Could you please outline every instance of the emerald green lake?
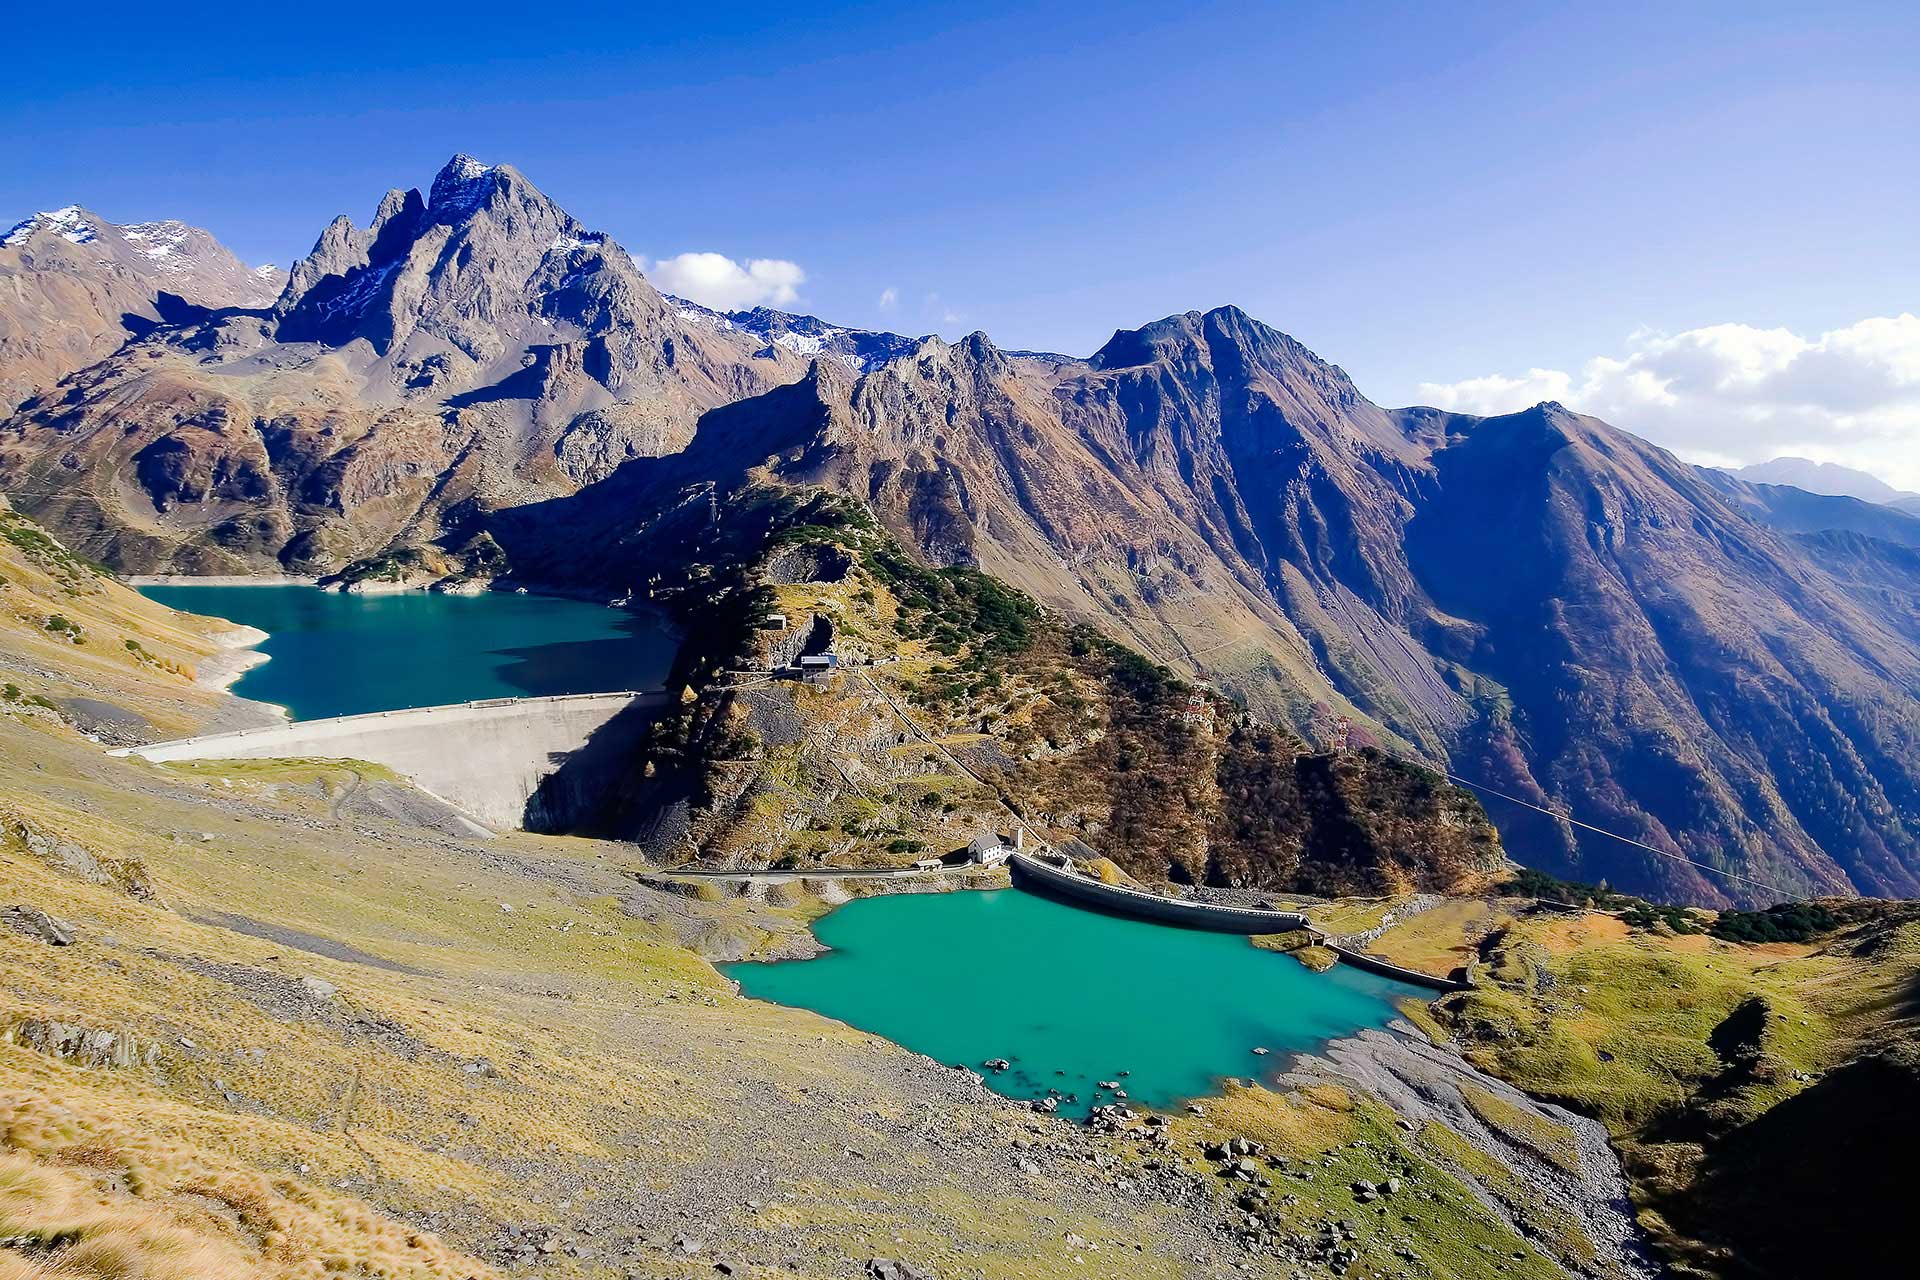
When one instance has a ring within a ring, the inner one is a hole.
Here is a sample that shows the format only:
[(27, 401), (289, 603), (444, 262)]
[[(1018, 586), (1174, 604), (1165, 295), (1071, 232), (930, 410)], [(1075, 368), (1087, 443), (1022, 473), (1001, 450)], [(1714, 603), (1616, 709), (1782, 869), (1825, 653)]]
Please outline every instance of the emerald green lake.
[[(1081, 910), (1016, 889), (887, 895), (854, 900), (816, 922), (815, 934), (833, 950), (810, 960), (727, 965), (723, 970), (754, 998), (817, 1011), (941, 1061), (982, 1071), (991, 1088), (1015, 1099), (1039, 1099), (1058, 1089), (1061, 1113), (1083, 1117), (1094, 1103), (1114, 1100), (1097, 1085), (1115, 1081), (1134, 1103), (1161, 1109), (1212, 1092), (1223, 1077), (1261, 1077), (1283, 1069), (1290, 1053), (1311, 1050), (1363, 1028), (1384, 1026), (1396, 1013), (1390, 1001), (1415, 989), (1343, 966), (1317, 975), (1290, 957), (1256, 948), (1245, 937), (1179, 929)], [(998, 1074), (982, 1070), (984, 1061), (1006, 1057), (1012, 1067)]]
[(416, 592), (388, 595), (341, 594), (302, 585), (242, 586), (188, 585), (145, 587), (142, 594), (173, 608), (250, 625), (270, 633), (259, 648), (270, 660), (245, 672), (232, 689), (241, 696), (280, 705), (298, 720), (482, 699), (659, 688), (669, 671), (678, 643), (657, 614), (555, 597), (501, 593), (461, 596)]

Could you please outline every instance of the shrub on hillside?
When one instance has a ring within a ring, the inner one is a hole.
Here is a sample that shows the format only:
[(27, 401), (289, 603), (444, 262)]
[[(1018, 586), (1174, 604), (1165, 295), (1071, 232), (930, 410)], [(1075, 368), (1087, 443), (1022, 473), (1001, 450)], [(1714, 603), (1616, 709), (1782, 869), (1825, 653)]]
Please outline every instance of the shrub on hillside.
[(1782, 903), (1758, 912), (1735, 911), (1722, 913), (1710, 928), (1713, 936), (1732, 941), (1752, 943), (1805, 942), (1820, 934), (1832, 931), (1844, 922), (1829, 909), (1817, 903)]

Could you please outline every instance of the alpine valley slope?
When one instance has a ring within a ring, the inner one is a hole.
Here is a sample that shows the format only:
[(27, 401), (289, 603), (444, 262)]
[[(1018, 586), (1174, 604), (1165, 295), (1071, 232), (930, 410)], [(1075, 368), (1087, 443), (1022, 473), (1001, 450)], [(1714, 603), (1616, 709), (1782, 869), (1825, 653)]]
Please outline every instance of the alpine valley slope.
[(1493, 419), (1374, 406), (1339, 368), (1231, 306), (1122, 331), (1085, 361), (1005, 353), (985, 338), (861, 341), (803, 316), (717, 317), (661, 297), (613, 243), (582, 228), (513, 170), (455, 158), (424, 198), (393, 191), (365, 231), (337, 219), (270, 310), (198, 317), (148, 334), (30, 403), (0, 430), (0, 489), (77, 548), (126, 570), (322, 572), (427, 543), (457, 571), (498, 576), (536, 585), (644, 591), (660, 571), (659, 522), (755, 485), (821, 486), (857, 497), (929, 563), (973, 565), (1314, 737), (1347, 713), (1399, 751), (1450, 761), (1457, 774), (1548, 808), (1565, 808), (1675, 856), (1663, 856), (1494, 801), (1514, 856), (1557, 872), (1705, 903), (1772, 900), (1783, 890), (1920, 894), (1920, 655), (1898, 599), (1913, 583), (1907, 550), (1873, 530), (1791, 527), (1654, 446), (1553, 404)]

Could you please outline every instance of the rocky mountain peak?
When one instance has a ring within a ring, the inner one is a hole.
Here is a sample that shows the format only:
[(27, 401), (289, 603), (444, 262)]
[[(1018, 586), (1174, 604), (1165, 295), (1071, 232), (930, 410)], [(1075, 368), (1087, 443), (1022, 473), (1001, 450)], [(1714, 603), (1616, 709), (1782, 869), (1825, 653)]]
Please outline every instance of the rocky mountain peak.
[(25, 244), (37, 234), (44, 233), (60, 236), (73, 244), (93, 243), (99, 236), (99, 227), (103, 220), (76, 205), (70, 205), (56, 210), (37, 212), (11, 227), (4, 237), (0, 237), (0, 247), (17, 247)]
[(395, 188), (388, 191), (377, 208), (370, 229), (376, 237), (389, 226), (400, 224), (417, 224), (427, 207), (418, 188), (403, 190)]
[(1187, 370), (1203, 369), (1240, 373), (1263, 369), (1272, 373), (1302, 375), (1328, 388), (1359, 399), (1344, 371), (1324, 360), (1290, 336), (1254, 318), (1236, 306), (1225, 305), (1206, 311), (1190, 311), (1169, 316), (1132, 330), (1118, 330), (1087, 362), (1096, 370), (1116, 370), (1157, 363)]
[(83, 263), (117, 267), (139, 277), (152, 276), (177, 286), (168, 290), (197, 304), (216, 307), (259, 305), (274, 294), (284, 273), (276, 266), (247, 267), (205, 230), (173, 218), (117, 225), (77, 204), (37, 213), (17, 223), (0, 238), (0, 246), (28, 255), (41, 269), (71, 269)]
[(439, 171), (430, 188), (429, 207), (439, 214), (471, 208), (485, 197), (489, 180), (498, 170), (464, 154), (456, 154)]
[(966, 358), (991, 376), (1004, 375), (1008, 369), (1007, 357), (989, 338), (984, 331), (976, 330), (965, 336), (955, 347)]
[[(395, 371), (401, 390), (467, 385), (488, 365), (534, 335), (528, 325), (547, 323), (565, 313), (543, 303), (548, 294), (586, 269), (576, 261), (556, 279), (542, 269), (553, 255), (591, 248), (602, 268), (601, 242), (509, 166), (487, 166), (458, 154), (436, 176), (424, 201), (417, 190), (391, 190), (383, 197), (368, 228), (359, 231), (342, 217), (328, 227), (280, 304), (282, 340), (318, 341), (337, 347), (363, 338), (380, 357), (390, 356), (422, 333), (421, 350), (402, 356)], [(445, 376), (450, 362), (467, 366), (451, 381)]]

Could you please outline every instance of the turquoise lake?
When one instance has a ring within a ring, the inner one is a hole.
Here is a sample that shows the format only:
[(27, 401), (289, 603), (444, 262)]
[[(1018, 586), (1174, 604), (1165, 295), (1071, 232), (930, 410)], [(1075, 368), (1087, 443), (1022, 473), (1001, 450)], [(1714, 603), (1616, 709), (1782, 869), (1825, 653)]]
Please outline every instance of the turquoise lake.
[(270, 660), (247, 671), (231, 689), (240, 696), (283, 706), (297, 720), (499, 697), (536, 696), (662, 687), (678, 643), (660, 615), (561, 598), (503, 593), (461, 596), (417, 592), (389, 595), (346, 595), (302, 585), (244, 586), (187, 585), (142, 588), (142, 594), (171, 607), (254, 626), (271, 634), (259, 647)]
[[(1415, 989), (1343, 966), (1318, 975), (1290, 957), (1256, 948), (1245, 937), (1179, 929), (1085, 911), (1015, 889), (886, 895), (855, 900), (815, 922), (815, 933), (832, 951), (810, 960), (724, 965), (724, 972), (755, 998), (816, 1011), (939, 1060), (981, 1071), (991, 1088), (1015, 1099), (1039, 1099), (1058, 1089), (1062, 1113), (1083, 1117), (1094, 1103), (1114, 1100), (1096, 1086), (1115, 1081), (1132, 1102), (1159, 1109), (1214, 1092), (1222, 1077), (1264, 1077), (1284, 1069), (1288, 1056), (1394, 1018), (1393, 999)], [(1001, 1074), (984, 1071), (983, 1062), (1004, 1057), (1013, 1065)]]

